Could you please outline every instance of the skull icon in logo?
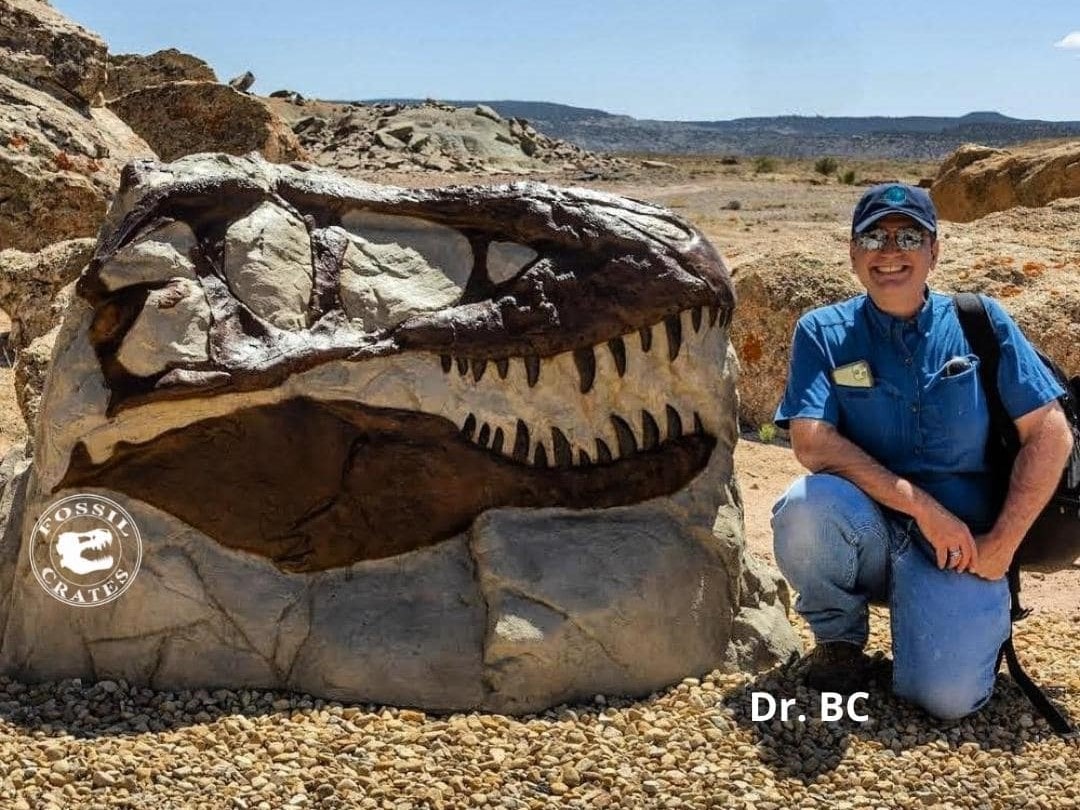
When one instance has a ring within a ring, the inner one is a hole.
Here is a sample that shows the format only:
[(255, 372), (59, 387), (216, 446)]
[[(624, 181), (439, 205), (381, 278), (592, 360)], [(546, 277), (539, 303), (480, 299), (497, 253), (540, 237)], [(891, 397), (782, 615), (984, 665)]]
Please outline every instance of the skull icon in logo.
[(97, 495), (84, 494), (65, 497), (49, 506), (35, 524), (30, 549), (31, 566), (38, 583), (53, 597), (67, 604), (83, 607), (105, 604), (118, 598), (132, 583), (140, 567), (142, 555), (141, 535), (130, 513), (114, 501)]

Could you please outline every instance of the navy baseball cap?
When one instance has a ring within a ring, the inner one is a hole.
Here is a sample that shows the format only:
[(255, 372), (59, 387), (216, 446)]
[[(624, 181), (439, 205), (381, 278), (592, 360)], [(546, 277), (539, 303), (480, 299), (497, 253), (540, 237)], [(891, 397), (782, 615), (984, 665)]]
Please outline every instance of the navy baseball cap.
[(936, 211), (930, 196), (923, 188), (897, 183), (888, 183), (875, 186), (867, 190), (859, 201), (854, 210), (852, 222), (852, 234), (860, 233), (877, 221), (891, 214), (901, 214), (909, 217), (931, 232), (936, 234), (937, 226)]

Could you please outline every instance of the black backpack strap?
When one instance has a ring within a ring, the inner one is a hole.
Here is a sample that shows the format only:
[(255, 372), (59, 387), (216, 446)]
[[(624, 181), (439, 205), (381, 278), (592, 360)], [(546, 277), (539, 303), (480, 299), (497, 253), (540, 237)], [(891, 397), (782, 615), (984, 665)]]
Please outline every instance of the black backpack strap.
[[(973, 351), (980, 359), (980, 379), (989, 405), (992, 434), (1006, 439), (1005, 444), (1015, 449), (1020, 445), (1015, 425), (1009, 415), (1000, 396), (997, 380), (1000, 361), (1000, 343), (981, 297), (973, 293), (959, 293), (954, 296), (958, 317), (964, 333)], [(1008, 482), (1008, 469), (1003, 474), (1005, 486)], [(996, 463), (1000, 459), (991, 459)]]
[[(1000, 361), (1000, 344), (980, 296), (973, 293), (958, 293), (953, 297), (961, 327), (973, 351), (980, 359), (980, 378), (988, 402), (992, 436), (1002, 437), (1002, 441), (988, 443), (987, 457), (993, 468), (999, 471), (998, 485), (1002, 499), (1006, 493), (1013, 459), (1019, 440), (1015, 425), (1005, 409), (997, 383), (997, 374)], [(1047, 721), (1055, 733), (1068, 740), (1080, 739), (1080, 734), (1065, 715), (1052, 704), (1040, 688), (1024, 671), (1017, 655), (1011, 633), (999, 650), (996, 669), (1005, 658), (1011, 677)], [(1018, 563), (1014, 560), (1007, 574), (1011, 599), (1010, 622), (1020, 621), (1030, 615), (1030, 610), (1023, 609), (1020, 603), (1020, 573)]]

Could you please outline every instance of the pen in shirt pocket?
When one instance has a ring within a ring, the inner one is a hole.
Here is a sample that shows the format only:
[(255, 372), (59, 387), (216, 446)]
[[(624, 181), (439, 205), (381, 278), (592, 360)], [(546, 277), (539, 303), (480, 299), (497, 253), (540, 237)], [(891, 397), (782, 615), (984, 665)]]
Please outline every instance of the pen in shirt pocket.
[(941, 377), (953, 377), (959, 375), (973, 367), (973, 363), (968, 357), (958, 356), (953, 356), (944, 366), (941, 373)]

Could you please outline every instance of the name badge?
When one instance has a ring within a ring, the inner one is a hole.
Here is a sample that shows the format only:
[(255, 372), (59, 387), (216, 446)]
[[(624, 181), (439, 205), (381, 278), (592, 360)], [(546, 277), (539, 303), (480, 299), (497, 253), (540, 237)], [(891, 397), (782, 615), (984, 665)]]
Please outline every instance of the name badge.
[(832, 379), (838, 385), (850, 387), (869, 388), (874, 387), (874, 380), (869, 365), (866, 361), (861, 360), (856, 362), (835, 368), (832, 372)]

